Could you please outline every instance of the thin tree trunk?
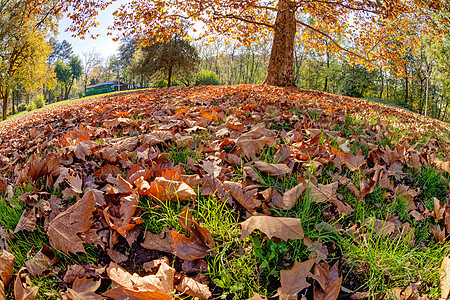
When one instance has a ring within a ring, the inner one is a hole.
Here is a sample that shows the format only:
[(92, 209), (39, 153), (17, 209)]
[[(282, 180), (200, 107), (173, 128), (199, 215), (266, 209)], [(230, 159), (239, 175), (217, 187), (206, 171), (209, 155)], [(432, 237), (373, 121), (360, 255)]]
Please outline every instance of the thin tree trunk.
[(168, 82), (167, 87), (171, 87), (171, 82), (172, 72), (172, 68), (174, 67), (170, 66), (168, 72)]
[(330, 63), (330, 56), (327, 50), (326, 57), (326, 67), (327, 67), (325, 79), (324, 90), (326, 92), (328, 92), (328, 79)]
[(384, 80), (383, 71), (384, 70), (380, 69), (381, 79), (381, 89), (379, 95), (379, 99), (381, 100), (382, 98), (384, 86)]
[(429, 79), (427, 75), (426, 80), (426, 98), (425, 111), (424, 115), (427, 116), (428, 102), (429, 86)]
[(409, 80), (408, 81), (408, 76), (405, 76), (405, 100), (404, 98), (405, 102), (405, 106), (408, 102), (409, 86), (408, 84)]
[(289, 0), (279, 0), (277, 15), (274, 27), (274, 35), (272, 49), (269, 61), (267, 76), (264, 83), (268, 85), (283, 86), (295, 86), (293, 74), (293, 68), (294, 56), (293, 58), (296, 29), (295, 8), (296, 2)]
[(7, 116), (8, 104), (9, 91), (7, 88), (3, 94), (3, 112), (2, 116), (3, 120), (6, 120)]

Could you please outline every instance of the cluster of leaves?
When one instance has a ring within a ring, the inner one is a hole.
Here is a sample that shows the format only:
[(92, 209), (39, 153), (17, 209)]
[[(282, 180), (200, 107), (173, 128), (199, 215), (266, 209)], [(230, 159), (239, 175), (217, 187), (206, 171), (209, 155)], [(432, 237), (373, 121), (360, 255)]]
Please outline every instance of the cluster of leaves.
[[(262, 299), (276, 294), (284, 300), (301, 295), (318, 299), (336, 299), (339, 295), (359, 299), (370, 296), (399, 295), (400, 299), (435, 297), (439, 293), (440, 263), (449, 251), (446, 240), (450, 225), (447, 200), (450, 142), (442, 137), (449, 134), (449, 124), (431, 120), (394, 108), (331, 94), (257, 85), (179, 88), (134, 92), (91, 99), (31, 114), (1, 124), (0, 139), (0, 189), (4, 195), (2, 211), (13, 212), (0, 218), (0, 243), (4, 251), (0, 258), (1, 280), (6, 287), (15, 273), (14, 293), (16, 297), (46, 293), (41, 285), (33, 283), (38, 278), (51, 278), (56, 296), (68, 299), (109, 297), (114, 298), (169, 299), (186, 295), (203, 299), (234, 294), (238, 298)], [(33, 247), (20, 242), (32, 236), (40, 241)], [(448, 293), (446, 274), (441, 279), (443, 296)], [(89, 255), (98, 251), (97, 258)]]

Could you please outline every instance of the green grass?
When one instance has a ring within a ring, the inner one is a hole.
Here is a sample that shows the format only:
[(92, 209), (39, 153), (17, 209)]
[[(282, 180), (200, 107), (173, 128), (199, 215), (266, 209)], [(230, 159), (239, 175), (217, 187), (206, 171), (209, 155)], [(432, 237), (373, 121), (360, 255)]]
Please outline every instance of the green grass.
[[(368, 292), (373, 298), (377, 293), (386, 294), (392, 293), (392, 289), (398, 287), (402, 289), (413, 283), (422, 282), (421, 288), (432, 297), (438, 297), (440, 292), (438, 283), (440, 274), (439, 266), (444, 256), (450, 252), (448, 244), (443, 246), (439, 244), (430, 245), (424, 249), (417, 247), (410, 247), (413, 241), (413, 237), (411, 233), (404, 236), (390, 237), (384, 237), (371, 230), (370, 225), (368, 231), (361, 236), (361, 240), (357, 242), (351, 239), (340, 239), (338, 242), (346, 262), (351, 268), (350, 274), (359, 274), (363, 277), (361, 289)], [(348, 278), (344, 278), (345, 283)]]

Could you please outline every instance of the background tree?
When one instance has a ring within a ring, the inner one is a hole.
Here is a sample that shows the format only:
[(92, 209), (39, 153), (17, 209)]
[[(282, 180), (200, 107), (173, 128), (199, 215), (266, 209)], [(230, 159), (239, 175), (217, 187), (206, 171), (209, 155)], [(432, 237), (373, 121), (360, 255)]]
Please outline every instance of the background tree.
[(95, 49), (91, 49), (93, 50), (83, 53), (83, 55), (82, 74), (84, 86), (84, 92), (86, 95), (86, 88), (88, 84), (89, 78), (94, 72), (99, 73), (94, 71), (100, 67), (102, 63), (102, 59), (101, 54), (95, 51)]
[(179, 35), (175, 35), (166, 43), (162, 42), (158, 42), (142, 48), (141, 57), (136, 59), (140, 60), (139, 68), (135, 69), (136, 73), (151, 76), (155, 75), (167, 79), (167, 87), (171, 87), (172, 79), (174, 75), (180, 78), (185, 77), (189, 77), (192, 73), (196, 71), (199, 61), (199, 57), (196, 50), (189, 42)]
[(0, 55), (1, 59), (0, 66), (0, 95), (2, 99), (3, 111), (2, 117), (6, 120), (8, 107), (8, 100), (11, 90), (12, 84), (16, 81), (16, 77), (22, 68), (26, 65), (30, 65), (39, 64), (42, 54), (47, 54), (51, 51), (46, 42), (48, 33), (53, 29), (56, 21), (55, 16), (58, 12), (55, 8), (55, 3), (51, 1), (31, 1), (12, 0), (8, 1), (4, 1), (0, 7)]
[(82, 74), (83, 69), (82, 64), (79, 58), (75, 56), (72, 56), (67, 64), (61, 60), (58, 60), (55, 65), (56, 65), (55, 70), (57, 80), (61, 83), (61, 100), (65, 100), (68, 99), (71, 89), (75, 80), (80, 78)]

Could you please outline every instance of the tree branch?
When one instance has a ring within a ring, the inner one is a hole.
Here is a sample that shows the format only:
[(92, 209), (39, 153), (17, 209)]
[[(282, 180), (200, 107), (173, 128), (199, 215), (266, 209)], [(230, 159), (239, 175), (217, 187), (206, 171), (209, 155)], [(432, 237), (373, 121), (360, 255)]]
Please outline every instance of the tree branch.
[(338, 48), (343, 51), (362, 59), (366, 61), (372, 61), (374, 60), (370, 60), (354, 52), (343, 47), (328, 34), (321, 31), (308, 24), (301, 21), (297, 20), (297, 24), (298, 23), (319, 34), (325, 37)]

